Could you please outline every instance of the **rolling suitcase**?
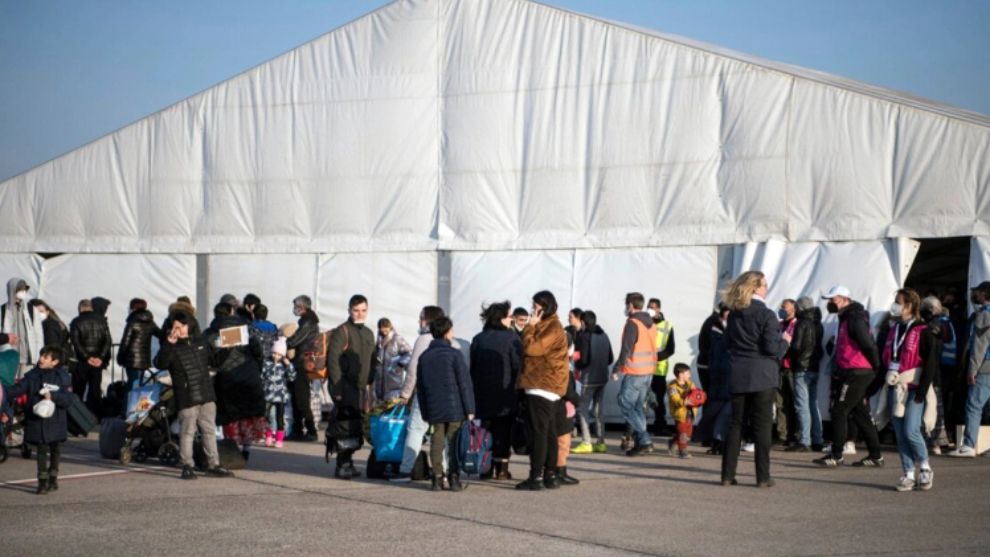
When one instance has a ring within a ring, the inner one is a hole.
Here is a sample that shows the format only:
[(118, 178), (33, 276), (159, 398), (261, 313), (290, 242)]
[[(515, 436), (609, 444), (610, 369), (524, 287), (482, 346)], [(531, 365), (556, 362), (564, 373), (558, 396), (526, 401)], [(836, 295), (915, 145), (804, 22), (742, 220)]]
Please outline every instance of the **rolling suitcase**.
[(98, 427), (99, 420), (79, 398), (75, 393), (69, 393), (71, 398), (71, 402), (67, 410), (68, 420), (68, 429), (69, 433), (75, 436), (86, 436)]

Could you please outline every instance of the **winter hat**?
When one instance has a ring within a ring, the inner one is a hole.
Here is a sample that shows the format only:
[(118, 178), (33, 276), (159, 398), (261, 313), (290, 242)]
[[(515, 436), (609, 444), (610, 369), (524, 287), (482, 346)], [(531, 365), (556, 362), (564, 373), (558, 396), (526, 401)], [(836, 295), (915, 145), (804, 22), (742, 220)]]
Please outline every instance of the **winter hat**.
[(814, 308), (815, 304), (811, 297), (807, 296), (802, 296), (797, 300), (796, 304), (799, 310), (804, 311), (810, 310)]
[(272, 350), (272, 354), (276, 353), (286, 355), (287, 351), (287, 341), (285, 337), (280, 337), (273, 343)]

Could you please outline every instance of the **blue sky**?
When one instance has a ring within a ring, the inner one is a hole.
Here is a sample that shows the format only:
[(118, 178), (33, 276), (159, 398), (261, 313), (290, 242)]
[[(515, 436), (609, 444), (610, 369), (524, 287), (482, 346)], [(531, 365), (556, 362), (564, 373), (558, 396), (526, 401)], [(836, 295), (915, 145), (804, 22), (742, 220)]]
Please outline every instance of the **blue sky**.
[[(387, 3), (382, 0), (303, 0), (288, 2), (270, 0), (156, 1), (0, 0), (0, 179), (15, 175), (226, 79)], [(990, 0), (552, 0), (544, 3), (695, 39), (758, 56), (816, 69), (902, 91), (990, 115)]]

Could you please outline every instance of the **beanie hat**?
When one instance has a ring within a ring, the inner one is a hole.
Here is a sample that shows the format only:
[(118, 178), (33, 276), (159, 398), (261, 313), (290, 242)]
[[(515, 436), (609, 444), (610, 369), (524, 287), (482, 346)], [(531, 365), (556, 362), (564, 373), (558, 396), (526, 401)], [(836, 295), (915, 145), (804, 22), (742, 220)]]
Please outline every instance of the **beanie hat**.
[(280, 337), (273, 343), (272, 350), (272, 354), (276, 353), (286, 355), (287, 351), (287, 341), (285, 337)]

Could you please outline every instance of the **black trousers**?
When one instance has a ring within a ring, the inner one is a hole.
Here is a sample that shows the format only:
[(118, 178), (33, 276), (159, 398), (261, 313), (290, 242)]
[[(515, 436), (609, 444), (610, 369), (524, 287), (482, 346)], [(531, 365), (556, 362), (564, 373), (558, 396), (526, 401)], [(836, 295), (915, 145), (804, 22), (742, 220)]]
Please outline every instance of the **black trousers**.
[(98, 411), (102, 398), (101, 385), (103, 368), (98, 368), (88, 365), (84, 360), (76, 364), (71, 373), (72, 381), (72, 390), (87, 406), (93, 413), (99, 415)]
[(544, 469), (556, 470), (557, 464), (557, 403), (535, 395), (527, 395), (527, 409), (533, 446), (530, 456), (530, 478), (537, 478), (542, 477)]
[(833, 436), (832, 454), (836, 458), (841, 458), (844, 445), (848, 438), (849, 422), (853, 421), (867, 444), (870, 458), (878, 458), (882, 456), (877, 430), (871, 419), (869, 408), (864, 402), (867, 391), (874, 378), (874, 373), (855, 373), (851, 370), (840, 370), (840, 376), (844, 378), (840, 391), (836, 399), (832, 416)]
[(508, 460), (511, 455), (511, 430), (517, 416), (511, 415), (483, 420), (483, 426), (492, 434), (492, 457), (496, 460)]
[(789, 441), (796, 441), (797, 424), (796, 423), (796, 411), (794, 403), (794, 384), (792, 371), (782, 369), (780, 375), (780, 386), (775, 397), (776, 413), (775, 417), (778, 440), (782, 442)]
[(748, 416), (754, 431), (756, 482), (764, 482), (770, 479), (770, 448), (772, 441), (773, 402), (776, 390), (772, 388), (761, 391), (735, 394), (732, 395), (732, 419), (722, 458), (722, 479), (727, 481), (735, 478), (741, 444), (743, 424)]
[(656, 398), (657, 406), (654, 413), (653, 433), (658, 435), (662, 433), (667, 424), (666, 419), (666, 408), (665, 404), (667, 388), (667, 380), (666, 376), (660, 376), (654, 375), (651, 381), (650, 389)]
[(302, 371), (295, 381), (290, 382), (290, 387), (292, 391), (293, 430), (294, 435), (302, 435), (305, 433), (317, 434), (317, 431), (314, 418), (310, 404), (310, 383), (307, 376)]
[(36, 444), (37, 456), (37, 469), (38, 479), (41, 480), (58, 476), (61, 442), (46, 444)]

